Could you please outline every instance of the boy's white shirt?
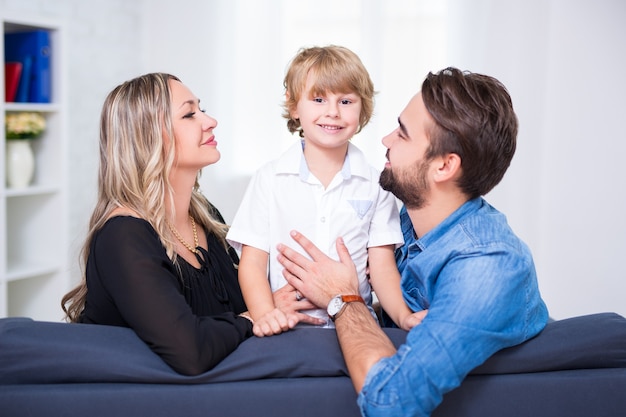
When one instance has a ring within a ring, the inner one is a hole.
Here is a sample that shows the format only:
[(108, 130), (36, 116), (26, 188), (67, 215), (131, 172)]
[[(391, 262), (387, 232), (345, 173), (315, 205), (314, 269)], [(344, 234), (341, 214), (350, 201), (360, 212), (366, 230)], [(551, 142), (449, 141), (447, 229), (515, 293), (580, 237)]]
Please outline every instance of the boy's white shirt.
[[(348, 151), (341, 171), (337, 173), (326, 189), (308, 170), (301, 143), (297, 143), (288, 149), (282, 156), (260, 168), (250, 182), (227, 235), (228, 242), (240, 253), (242, 245), (252, 246), (269, 253), (268, 275), (271, 288), (273, 292), (286, 284), (277, 256), (276, 245), (281, 242), (308, 256), (289, 236), (290, 230), (297, 230), (305, 235), (321, 250), (332, 258), (338, 260), (335, 244), (337, 237), (341, 236), (350, 252), (358, 273), (361, 294), (370, 306), (372, 301), (371, 289), (366, 275), (367, 248), (386, 245), (401, 246), (403, 242), (396, 199), (393, 195), (381, 189), (378, 182), (379, 172), (368, 163), (363, 153), (352, 143), (348, 143)], [(328, 318), (325, 310), (320, 309), (306, 313), (324, 319)]]

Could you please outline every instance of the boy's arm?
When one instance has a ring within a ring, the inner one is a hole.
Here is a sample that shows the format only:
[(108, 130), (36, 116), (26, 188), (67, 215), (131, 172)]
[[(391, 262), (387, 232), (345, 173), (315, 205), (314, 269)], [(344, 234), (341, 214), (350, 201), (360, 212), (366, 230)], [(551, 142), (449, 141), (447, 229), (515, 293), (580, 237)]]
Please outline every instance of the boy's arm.
[[(259, 337), (268, 336), (279, 334), (292, 328), (299, 322), (304, 322), (315, 325), (324, 324), (321, 320), (299, 312), (293, 308), (304, 309), (315, 307), (307, 300), (296, 301), (295, 289), (287, 284), (288, 289), (279, 289), (276, 294), (272, 293), (267, 274), (268, 253), (252, 246), (242, 245), (242, 250), (238, 273), (240, 285), (244, 299), (254, 323), (253, 330), (254, 334)], [(289, 303), (281, 302), (281, 297), (292, 295), (295, 302)], [(277, 301), (274, 296), (278, 297)]]
[(242, 245), (242, 249), (238, 271), (239, 284), (248, 310), (253, 320), (257, 321), (264, 315), (274, 309), (274, 304), (272, 294), (267, 275), (268, 253), (260, 249), (246, 245)]
[(425, 313), (421, 312), (413, 313), (409, 308), (403, 298), (400, 283), (400, 277), (395, 260), (393, 245), (384, 245), (386, 246), (370, 247), (368, 250), (370, 282), (374, 291), (379, 299), (381, 306), (398, 327), (408, 331), (414, 326), (420, 323)]

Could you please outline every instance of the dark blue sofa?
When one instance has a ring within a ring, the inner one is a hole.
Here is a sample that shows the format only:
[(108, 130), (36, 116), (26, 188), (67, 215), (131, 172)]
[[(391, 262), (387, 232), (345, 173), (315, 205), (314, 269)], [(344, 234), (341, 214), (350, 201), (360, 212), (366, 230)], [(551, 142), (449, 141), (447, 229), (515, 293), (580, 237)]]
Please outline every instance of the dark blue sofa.
[[(318, 329), (297, 329), (275, 337), (249, 339), (213, 370), (195, 377), (177, 375), (128, 328), (32, 321), (26, 318), (0, 319), (0, 416), (152, 416), (234, 416), (345, 416), (359, 416), (355, 392), (347, 373), (334, 330)], [(540, 335), (522, 345), (500, 351), (470, 374), (459, 388), (447, 394), (432, 417), (511, 417), (526, 416), (609, 417), (626, 416), (626, 319), (614, 313), (602, 313), (551, 322)], [(397, 346), (403, 342), (406, 333), (396, 329), (385, 329)]]

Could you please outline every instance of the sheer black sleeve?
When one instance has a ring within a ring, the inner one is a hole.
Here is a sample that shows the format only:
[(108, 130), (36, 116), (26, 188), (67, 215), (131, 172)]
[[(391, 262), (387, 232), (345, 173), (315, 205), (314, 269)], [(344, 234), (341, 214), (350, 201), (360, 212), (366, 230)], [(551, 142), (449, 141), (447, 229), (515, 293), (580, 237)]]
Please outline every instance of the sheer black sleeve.
[[(252, 334), (250, 321), (235, 315), (245, 308), (236, 281), (236, 273), (231, 261), (219, 263), (221, 269), (230, 268), (220, 279), (225, 279), (233, 302), (216, 303), (210, 290), (205, 291), (198, 302), (211, 306), (207, 315), (195, 314), (183, 292), (189, 291), (189, 283), (179, 277), (179, 269), (167, 256), (157, 234), (148, 222), (134, 217), (121, 217), (111, 218), (95, 236), (91, 246), (87, 267), (88, 296), (82, 322), (131, 327), (146, 344), (177, 372), (185, 374), (198, 374), (213, 367)], [(228, 257), (222, 246), (221, 253)]]

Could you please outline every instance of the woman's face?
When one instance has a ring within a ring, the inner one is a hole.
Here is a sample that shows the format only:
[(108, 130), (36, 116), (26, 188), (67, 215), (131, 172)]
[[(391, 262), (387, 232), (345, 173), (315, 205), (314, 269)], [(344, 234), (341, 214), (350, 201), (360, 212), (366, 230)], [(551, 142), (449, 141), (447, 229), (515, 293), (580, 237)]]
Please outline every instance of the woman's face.
[(220, 159), (220, 153), (217, 149), (217, 142), (212, 130), (217, 126), (217, 121), (203, 112), (199, 106), (199, 101), (184, 84), (175, 80), (169, 80), (171, 96), (172, 125), (177, 156), (175, 164), (175, 170), (191, 170), (195, 176), (200, 169), (216, 162)]

